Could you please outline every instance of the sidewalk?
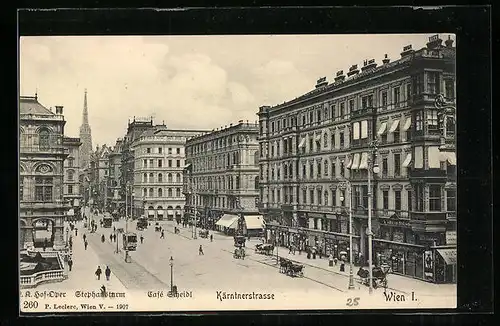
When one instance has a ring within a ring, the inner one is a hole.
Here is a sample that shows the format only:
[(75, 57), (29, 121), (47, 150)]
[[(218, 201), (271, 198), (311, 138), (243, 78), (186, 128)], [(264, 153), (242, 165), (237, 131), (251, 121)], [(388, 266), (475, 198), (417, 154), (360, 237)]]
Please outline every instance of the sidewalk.
[[(112, 271), (109, 282), (107, 281), (104, 272), (106, 268), (105, 262), (101, 261), (93, 248), (89, 245), (85, 251), (82, 235), (88, 232), (79, 221), (76, 226), (78, 229), (78, 236), (75, 236), (75, 232), (70, 232), (73, 236), (73, 262), (72, 271), (68, 271), (68, 265), (64, 266), (67, 272), (68, 278), (61, 282), (38, 285), (37, 289), (60, 290), (92, 290), (99, 291), (101, 286), (104, 285), (108, 291), (117, 292), (127, 292), (124, 286)], [(95, 273), (98, 265), (102, 270), (101, 279), (97, 280)]]

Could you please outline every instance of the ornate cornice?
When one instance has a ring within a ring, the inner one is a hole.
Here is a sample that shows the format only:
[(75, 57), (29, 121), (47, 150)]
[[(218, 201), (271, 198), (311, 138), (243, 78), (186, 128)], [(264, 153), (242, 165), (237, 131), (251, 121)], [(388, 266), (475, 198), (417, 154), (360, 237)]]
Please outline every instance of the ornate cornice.
[(396, 191), (401, 191), (403, 189), (403, 185), (402, 185), (398, 183), (399, 184), (396, 184), (392, 185), (392, 189)]

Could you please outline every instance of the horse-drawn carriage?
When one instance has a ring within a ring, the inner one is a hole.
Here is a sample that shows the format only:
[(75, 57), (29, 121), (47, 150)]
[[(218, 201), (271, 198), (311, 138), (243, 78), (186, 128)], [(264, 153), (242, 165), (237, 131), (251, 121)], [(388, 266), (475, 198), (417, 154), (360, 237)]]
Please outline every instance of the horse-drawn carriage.
[(242, 247), (236, 247), (233, 254), (233, 258), (238, 259), (244, 259), (245, 257), (245, 249)]
[(208, 238), (209, 232), (208, 230), (200, 230), (199, 232), (199, 236), (202, 238)]
[(161, 227), (157, 221), (155, 224), (155, 232), (160, 232), (161, 231)]
[(245, 247), (246, 238), (243, 236), (234, 236), (234, 246), (237, 247)]
[[(387, 288), (387, 276), (391, 271), (391, 267), (385, 264), (379, 267), (374, 265), (372, 272), (373, 280), (373, 288), (376, 288), (380, 286)], [(369, 287), (369, 269), (363, 269), (361, 266), (357, 273), (361, 280), (361, 283)]]
[(255, 252), (260, 254), (271, 255), (273, 255), (272, 254), (274, 250), (274, 245), (270, 244), (257, 244), (255, 247)]
[(280, 258), (280, 265), (279, 272), (287, 275), (293, 277), (303, 277), (304, 275), (303, 276), (304, 265), (294, 263), (293, 261), (284, 258)]

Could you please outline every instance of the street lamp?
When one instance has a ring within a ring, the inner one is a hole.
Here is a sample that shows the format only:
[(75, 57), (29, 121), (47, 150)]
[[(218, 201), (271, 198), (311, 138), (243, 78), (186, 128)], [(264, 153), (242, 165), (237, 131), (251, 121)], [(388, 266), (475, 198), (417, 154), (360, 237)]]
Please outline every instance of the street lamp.
[(170, 261), (171, 276), (170, 289), (171, 287), (170, 291), (173, 295), (173, 261), (174, 261), (172, 256), (171, 256), (169, 261)]
[(373, 291), (373, 262), (372, 255), (373, 248), (372, 217), (372, 213), (373, 195), (371, 185), (371, 181), (372, 173), (379, 174), (379, 167), (375, 160), (377, 154), (378, 148), (378, 139), (374, 139), (370, 144), (371, 153), (368, 158), (368, 221), (368, 227), (367, 234), (368, 232), (369, 262), (369, 293), (371, 294)]
[[(354, 289), (353, 263), (353, 228), (352, 223), (353, 225), (352, 214), (352, 190), (350, 181), (346, 179), (339, 183), (339, 187), (342, 191), (347, 190), (349, 197), (349, 257), (350, 261), (349, 282), (348, 289), (350, 290)], [(343, 195), (340, 198), (341, 202), (344, 202), (345, 199)], [(335, 244), (335, 249), (337, 246)]]

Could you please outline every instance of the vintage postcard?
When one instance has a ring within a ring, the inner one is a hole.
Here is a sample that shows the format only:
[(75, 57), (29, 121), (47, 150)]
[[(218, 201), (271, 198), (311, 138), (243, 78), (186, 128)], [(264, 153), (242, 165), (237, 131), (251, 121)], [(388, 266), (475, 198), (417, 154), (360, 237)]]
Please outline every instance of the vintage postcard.
[(417, 34), (144, 36), (20, 36), (19, 63), (19, 216), (20, 312), (60, 313), (142, 311), (168, 312), (173, 311), (451, 308), (457, 307), (455, 97), (455, 34)]

